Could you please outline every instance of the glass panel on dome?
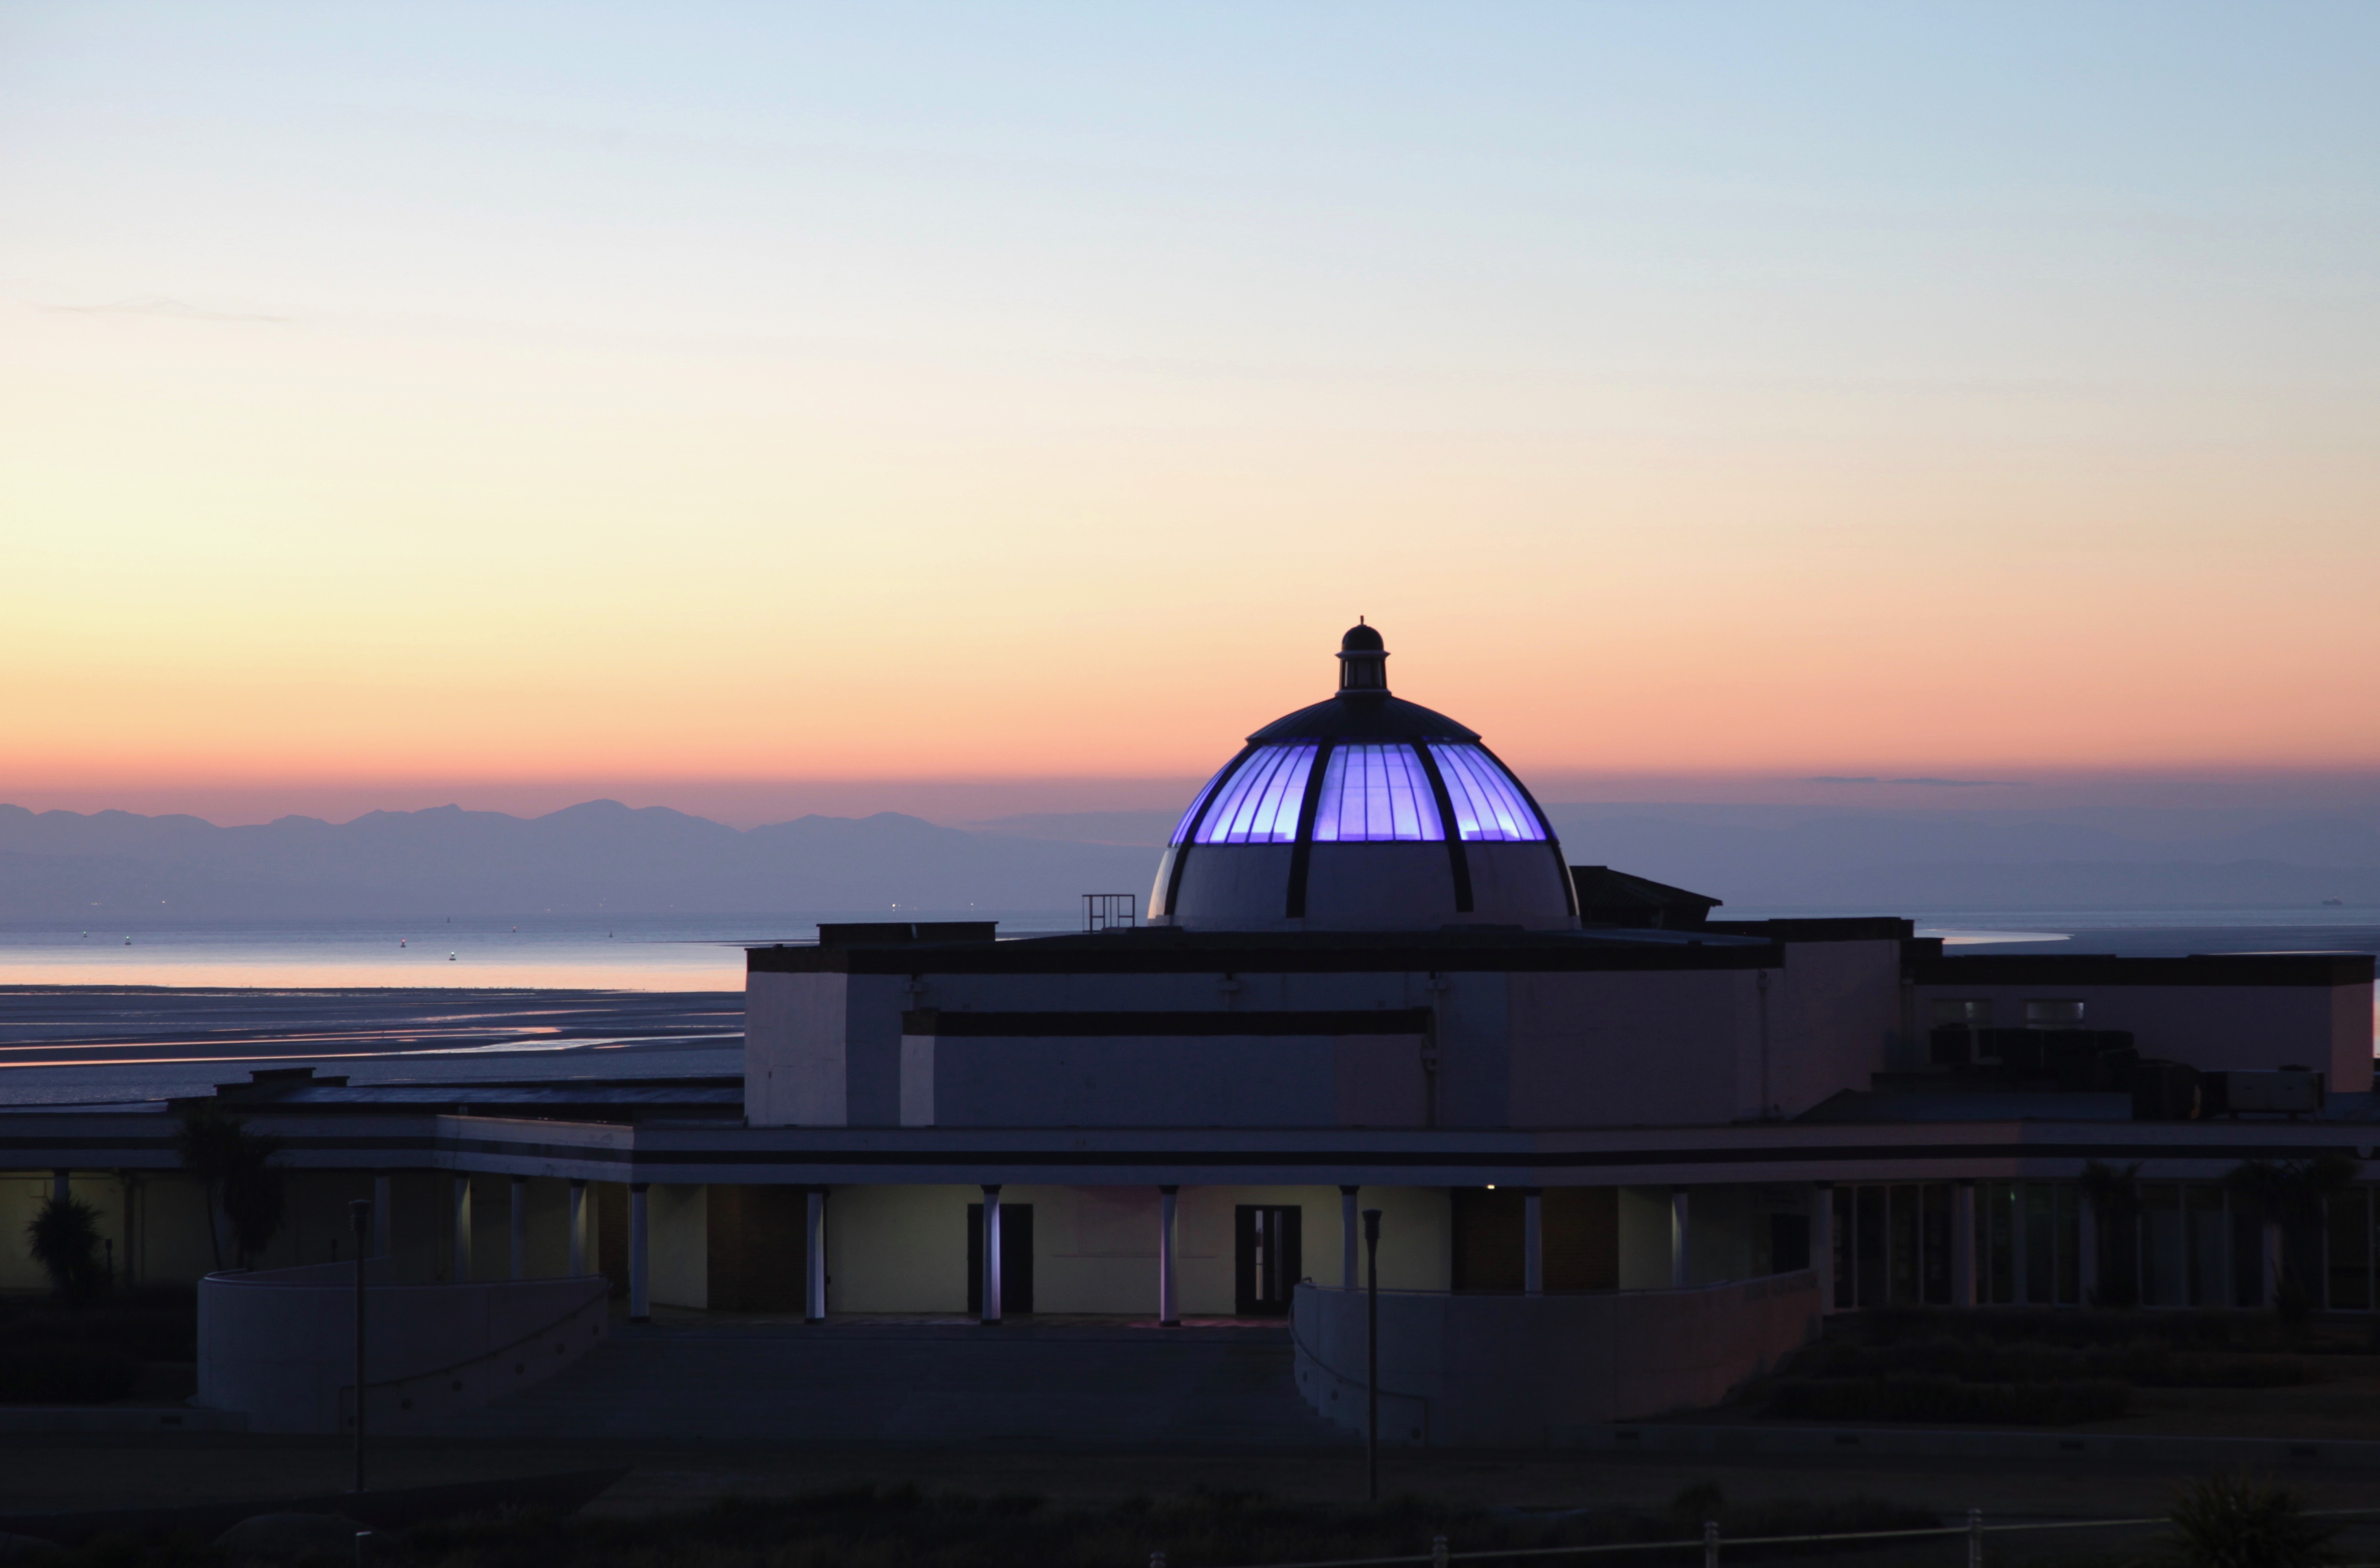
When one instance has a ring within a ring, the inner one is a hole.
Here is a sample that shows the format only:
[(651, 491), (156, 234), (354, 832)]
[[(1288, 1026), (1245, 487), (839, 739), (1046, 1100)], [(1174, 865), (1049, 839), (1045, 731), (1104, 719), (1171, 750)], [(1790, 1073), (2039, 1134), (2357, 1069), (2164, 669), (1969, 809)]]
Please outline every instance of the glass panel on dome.
[(1259, 748), (1223, 785), (1205, 820), (1196, 831), (1196, 844), (1293, 843), (1305, 786), (1318, 748), (1313, 743)]
[(1168, 841), (1169, 845), (1177, 846), (1184, 842), (1197, 820), (1201, 808), (1230, 770), (1231, 764), (1227, 763), (1201, 787), (1180, 820)]
[(1447, 787), (1460, 836), (1463, 841), (1544, 842), (1549, 837), (1546, 828), (1512, 777), (1478, 746), (1466, 744), (1433, 744), (1431, 749)]
[(1393, 841), (1443, 841), (1445, 832), (1421, 760), (1410, 745), (1342, 745), (1332, 751), (1318, 803), (1313, 834), (1315, 842)]

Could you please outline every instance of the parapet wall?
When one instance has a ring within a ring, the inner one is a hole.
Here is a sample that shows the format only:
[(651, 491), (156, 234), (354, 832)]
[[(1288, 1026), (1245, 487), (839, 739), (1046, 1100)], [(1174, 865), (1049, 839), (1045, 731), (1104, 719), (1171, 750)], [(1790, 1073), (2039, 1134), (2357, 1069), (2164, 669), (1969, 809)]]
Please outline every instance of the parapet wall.
[[(1820, 1307), (1815, 1275), (1803, 1271), (1694, 1289), (1538, 1295), (1384, 1291), (1378, 1298), (1382, 1440), (1427, 1446), (1529, 1447), (1571, 1440), (1583, 1427), (1712, 1405), (1816, 1336)], [(1366, 1294), (1307, 1284), (1297, 1287), (1293, 1315), (1297, 1384), (1309, 1404), (1336, 1423), (1360, 1433), (1366, 1427)]]
[[(367, 1416), (370, 1430), (392, 1432), (420, 1428), (529, 1385), (572, 1364), (608, 1334), (609, 1282), (601, 1275), (459, 1284), (382, 1283), (383, 1260), (375, 1260), (367, 1291)], [(198, 1405), (244, 1413), (256, 1432), (333, 1433), (349, 1428), (353, 1407), (355, 1342), (353, 1264), (325, 1264), (274, 1270), (212, 1274), (200, 1282)]]

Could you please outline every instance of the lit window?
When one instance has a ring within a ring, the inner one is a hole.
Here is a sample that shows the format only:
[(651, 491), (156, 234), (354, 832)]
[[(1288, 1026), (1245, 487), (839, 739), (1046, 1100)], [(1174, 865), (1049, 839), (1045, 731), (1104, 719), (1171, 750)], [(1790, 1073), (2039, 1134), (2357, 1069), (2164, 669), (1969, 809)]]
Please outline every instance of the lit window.
[(1431, 748), (1446, 785), (1460, 837), (1466, 841), (1545, 842), (1549, 834), (1516, 783), (1480, 746), (1466, 744), (1434, 744)]
[(2041, 1000), (2030, 999), (2024, 1003), (2027, 1027), (2041, 1028), (2080, 1027), (2084, 1021), (2085, 1004), (2082, 1000)]
[(1407, 745), (1350, 744), (1332, 750), (1318, 803), (1313, 836), (1315, 842), (1394, 841), (1443, 841), (1444, 830), (1426, 772), (1414, 748)]
[(1294, 840), (1303, 795), (1317, 748), (1313, 743), (1259, 748), (1220, 788), (1202, 824), (1196, 828), (1195, 843), (1209, 844), (1289, 843)]
[(1993, 1008), (1991, 1000), (1937, 999), (1932, 1003), (1933, 1024), (1937, 1027), (1960, 1025), (1973, 1027), (1987, 1027), (1992, 1024)]

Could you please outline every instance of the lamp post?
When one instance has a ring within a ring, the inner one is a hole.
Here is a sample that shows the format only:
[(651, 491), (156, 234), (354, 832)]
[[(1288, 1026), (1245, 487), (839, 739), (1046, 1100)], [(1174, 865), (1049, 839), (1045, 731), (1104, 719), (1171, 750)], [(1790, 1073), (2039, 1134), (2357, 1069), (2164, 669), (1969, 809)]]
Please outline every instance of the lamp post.
[(373, 1203), (369, 1199), (353, 1199), (349, 1206), (356, 1245), (354, 1307), (355, 1337), (354, 1377), (354, 1492), (360, 1494), (366, 1490), (366, 1389), (367, 1261), (372, 1232)]
[(1377, 1503), (1378, 1497), (1378, 1252), (1382, 1211), (1376, 1209), (1363, 1210), (1362, 1219), (1367, 1255), (1366, 1384), (1367, 1406), (1366, 1459), (1367, 1501)]

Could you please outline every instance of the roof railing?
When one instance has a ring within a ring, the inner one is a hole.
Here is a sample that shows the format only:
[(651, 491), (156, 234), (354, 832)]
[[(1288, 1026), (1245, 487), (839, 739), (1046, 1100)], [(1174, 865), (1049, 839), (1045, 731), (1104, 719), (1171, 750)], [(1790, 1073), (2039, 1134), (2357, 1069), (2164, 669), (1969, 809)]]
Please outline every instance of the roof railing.
[(1084, 894), (1084, 932), (1092, 932), (1133, 930), (1138, 926), (1137, 894), (1130, 893)]

